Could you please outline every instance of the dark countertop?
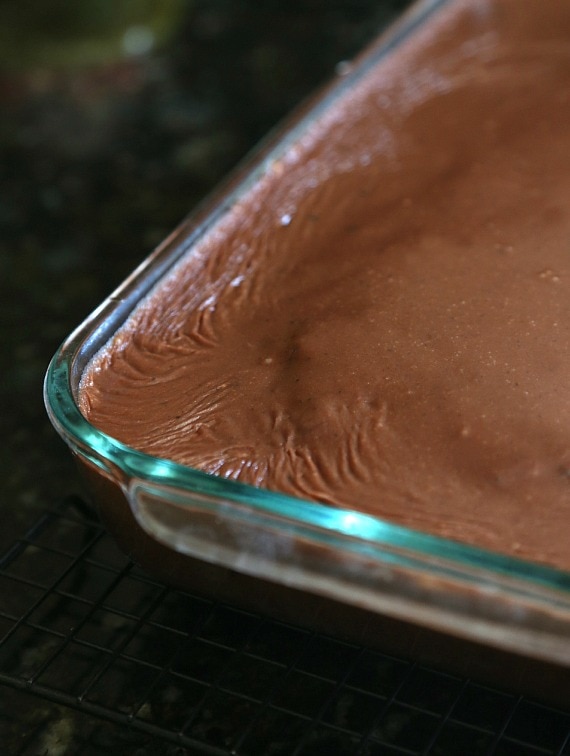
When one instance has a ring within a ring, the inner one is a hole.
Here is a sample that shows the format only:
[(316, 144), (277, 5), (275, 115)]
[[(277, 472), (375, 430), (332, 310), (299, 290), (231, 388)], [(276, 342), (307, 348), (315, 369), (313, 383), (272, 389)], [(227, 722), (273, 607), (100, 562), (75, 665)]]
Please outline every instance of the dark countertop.
[[(123, 6), (136, 10), (136, 0), (115, 0), (115, 15), (102, 19), (91, 16), (92, 2), (51, 4), (48, 24), (40, 2), (26, 6), (9, 0), (0, 8), (0, 182), (0, 326), (2, 335), (0, 421), (5, 441), (0, 461), (0, 555), (13, 543), (50, 503), (80, 488), (69, 454), (47, 419), (42, 400), (42, 383), (47, 363), (63, 338), (116, 286), (262, 136), (299, 101), (333, 74), (337, 64), (359, 50), (405, 4), (405, 0), (292, 0), (172, 0), (164, 6), (172, 18), (123, 19)], [(37, 699), (10, 692), (10, 725), (1, 725), (14, 743), (30, 726)], [(148, 51), (150, 25), (163, 40)], [(0, 688), (0, 704), (7, 693)]]
[[(0, 59), (0, 136), (2, 192), (0, 196), (0, 320), (2, 331), (2, 421), (6, 443), (1, 460), (0, 478), (3, 524), (0, 542), (4, 546), (49, 500), (77, 487), (67, 453), (46, 418), (41, 395), (42, 380), (49, 359), (63, 338), (136, 266), (254, 144), (300, 100), (334, 73), (336, 63), (356, 52), (406, 2), (365, 0), (297, 0), (282, 7), (275, 1), (186, 0), (169, 39), (149, 55), (106, 58), (104, 46), (100, 62), (85, 64), (78, 48), (64, 67), (37, 30), (38, 44), (46, 58), (41, 66), (9, 68), (13, 61)], [(65, 43), (74, 51), (72, 34), (68, 29)]]

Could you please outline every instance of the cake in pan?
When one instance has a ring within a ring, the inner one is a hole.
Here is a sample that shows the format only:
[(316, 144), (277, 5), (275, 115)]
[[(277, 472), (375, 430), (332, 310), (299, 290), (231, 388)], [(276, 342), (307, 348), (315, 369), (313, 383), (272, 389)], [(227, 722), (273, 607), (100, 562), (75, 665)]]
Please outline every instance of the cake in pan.
[(153, 289), (83, 371), (79, 395), (80, 411), (99, 429), (138, 450), (243, 483), (369, 514), (434, 535), (569, 570), (570, 452), (570, 3), (538, 0), (451, 1), (392, 52), (376, 61), (300, 132)]

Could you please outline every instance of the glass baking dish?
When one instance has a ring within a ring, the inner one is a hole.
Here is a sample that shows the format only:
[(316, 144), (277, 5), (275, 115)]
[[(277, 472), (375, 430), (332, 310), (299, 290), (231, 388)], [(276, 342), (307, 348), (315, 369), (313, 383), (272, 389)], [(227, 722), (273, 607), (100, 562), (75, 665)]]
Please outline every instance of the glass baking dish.
[[(50, 419), (75, 456), (99, 505), (101, 516), (124, 549), (148, 569), (171, 583), (208, 592), (282, 616), (297, 616), (301, 611), (309, 623), (321, 616), (334, 629), (335, 617), (347, 616), (342, 629), (361, 630), (350, 617), (385, 617), (459, 638), (563, 666), (570, 665), (570, 574), (396, 525), (374, 516), (255, 488), (144, 454), (115, 440), (88, 422), (78, 408), (78, 386), (86, 365), (124, 323), (134, 309), (193, 247), (221, 222), (232, 207), (257, 186), (270, 171), (287, 163), (287, 156), (316, 120), (323, 117), (370, 69), (391, 54), (453, 0), (421, 0), (332, 83), (264, 143), (200, 209), (178, 227), (148, 259), (63, 343), (51, 362), (45, 380), (45, 400)], [(332, 613), (314, 607), (312, 600), (336, 607)]]

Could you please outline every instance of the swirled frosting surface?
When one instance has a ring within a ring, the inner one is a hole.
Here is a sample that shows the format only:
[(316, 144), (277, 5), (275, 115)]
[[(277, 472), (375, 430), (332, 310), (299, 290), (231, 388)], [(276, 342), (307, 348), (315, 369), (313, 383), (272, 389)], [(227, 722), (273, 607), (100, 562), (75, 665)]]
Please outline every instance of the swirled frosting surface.
[(97, 427), (137, 449), (253, 485), (368, 512), (426, 531), (570, 570), (570, 4), (564, 0), (460, 0), (447, 5), (324, 111), (156, 287), (85, 371), (80, 392), (81, 410)]

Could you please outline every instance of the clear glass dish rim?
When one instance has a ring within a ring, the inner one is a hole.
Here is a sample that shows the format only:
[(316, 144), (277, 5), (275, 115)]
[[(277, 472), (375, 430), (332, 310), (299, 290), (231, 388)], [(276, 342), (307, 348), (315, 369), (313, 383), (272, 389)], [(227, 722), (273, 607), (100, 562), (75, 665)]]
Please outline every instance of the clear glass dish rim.
[(287, 121), (257, 147), (216, 191), (211, 195), (108, 297), (72, 332), (55, 353), (47, 369), (44, 382), (44, 401), (51, 422), (72, 451), (109, 473), (114, 471), (127, 478), (216, 498), (228, 505), (246, 505), (260, 513), (279, 518), (287, 534), (299, 527), (307, 527), (338, 548), (338, 539), (350, 539), (352, 549), (357, 541), (364, 549), (373, 548), (372, 552), (382, 565), (382, 549), (390, 550), (393, 563), (395, 550), (405, 566), (417, 556), (421, 564), (432, 559), (444, 568), (445, 574), (471, 575), (471, 585), (495, 586), (510, 599), (526, 593), (559, 610), (563, 604), (570, 620), (570, 572), (493, 552), (395, 524), (378, 517), (352, 510), (304, 500), (214, 476), (174, 462), (157, 458), (129, 447), (99, 430), (82, 415), (75, 399), (78, 379), (87, 361), (128, 316), (140, 300), (154, 285), (259, 177), (297, 138), (304, 128), (368, 70), (416, 30), (434, 11), (456, 0), (418, 0), (380, 39), (380, 43), (365, 51), (348, 73), (324, 90), (304, 113), (294, 112), (292, 124)]

